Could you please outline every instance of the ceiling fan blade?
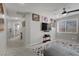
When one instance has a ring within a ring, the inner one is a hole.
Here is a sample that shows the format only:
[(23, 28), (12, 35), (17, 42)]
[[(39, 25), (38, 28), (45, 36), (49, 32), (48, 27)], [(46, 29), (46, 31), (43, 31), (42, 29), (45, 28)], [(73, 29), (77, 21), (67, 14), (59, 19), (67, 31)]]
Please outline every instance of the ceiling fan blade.
[(64, 14), (68, 12), (64, 11), (61, 13)]
[(75, 12), (79, 11), (79, 9), (75, 9), (77, 10), (68, 11), (67, 13)]

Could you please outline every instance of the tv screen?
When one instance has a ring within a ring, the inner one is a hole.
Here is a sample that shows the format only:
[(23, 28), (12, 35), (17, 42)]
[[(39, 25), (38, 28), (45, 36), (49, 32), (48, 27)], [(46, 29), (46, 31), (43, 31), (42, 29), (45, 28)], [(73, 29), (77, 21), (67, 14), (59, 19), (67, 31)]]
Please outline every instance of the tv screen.
[(41, 30), (43, 31), (47, 31), (47, 25), (49, 24), (45, 23), (42, 23), (42, 27)]

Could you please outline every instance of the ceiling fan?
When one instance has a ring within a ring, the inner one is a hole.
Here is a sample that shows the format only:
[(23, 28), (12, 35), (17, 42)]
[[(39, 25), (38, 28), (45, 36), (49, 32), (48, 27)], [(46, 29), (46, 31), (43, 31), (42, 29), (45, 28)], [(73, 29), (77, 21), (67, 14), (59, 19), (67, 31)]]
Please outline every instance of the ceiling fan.
[(65, 14), (75, 12), (79, 11), (79, 9), (68, 11), (66, 11), (66, 8), (63, 8), (63, 10), (62, 14)]

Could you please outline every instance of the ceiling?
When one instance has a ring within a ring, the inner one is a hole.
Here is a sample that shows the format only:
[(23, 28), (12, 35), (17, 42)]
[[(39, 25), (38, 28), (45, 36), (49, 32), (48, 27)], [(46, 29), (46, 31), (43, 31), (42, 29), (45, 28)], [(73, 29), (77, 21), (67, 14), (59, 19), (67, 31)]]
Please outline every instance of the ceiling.
[(8, 3), (4, 4), (6, 5), (8, 11), (13, 11), (11, 10), (18, 12), (36, 12), (41, 13), (39, 12), (43, 13), (41, 12), (45, 13), (43, 12), (48, 13), (53, 13), (53, 12), (58, 10), (64, 7), (66, 7), (67, 4), (61, 3), (63, 4), (59, 3), (24, 3), (26, 4), (18, 3)]
[(16, 10), (24, 12), (29, 11), (33, 11), (37, 10), (42, 11), (50, 11), (48, 12), (54, 11), (61, 8), (66, 6), (68, 4), (60, 3), (24, 3), (26, 4), (18, 3), (7, 3), (6, 6), (8, 9), (14, 10), (18, 11)]
[(38, 13), (39, 15), (39, 13), (51, 15), (58, 15), (56, 14), (61, 13), (63, 8), (66, 8), (66, 10), (77, 9), (79, 8), (79, 4), (77, 3), (23, 3), (25, 4), (21, 3), (5, 3), (5, 5), (9, 14), (11, 15), (15, 13), (16, 12), (23, 12), (24, 13), (29, 12)]

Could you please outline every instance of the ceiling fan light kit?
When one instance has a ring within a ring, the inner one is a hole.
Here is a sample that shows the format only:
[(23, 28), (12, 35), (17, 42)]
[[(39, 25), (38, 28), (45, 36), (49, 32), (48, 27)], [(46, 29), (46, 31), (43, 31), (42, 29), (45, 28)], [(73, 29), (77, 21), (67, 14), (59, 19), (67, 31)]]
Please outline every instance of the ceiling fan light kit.
[(63, 10), (62, 14), (68, 13), (67, 12), (64, 7)]

